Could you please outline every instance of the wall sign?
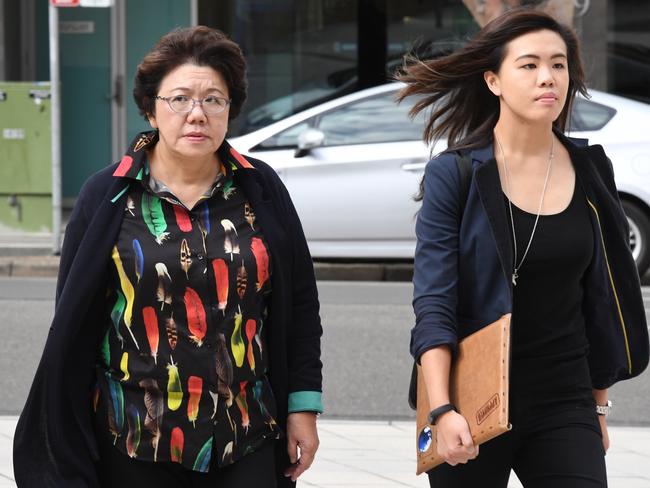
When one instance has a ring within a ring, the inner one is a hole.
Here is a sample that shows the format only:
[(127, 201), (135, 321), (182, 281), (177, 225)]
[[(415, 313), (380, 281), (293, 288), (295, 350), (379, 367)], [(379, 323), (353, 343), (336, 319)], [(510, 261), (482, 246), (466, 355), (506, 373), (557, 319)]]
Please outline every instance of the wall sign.
[(60, 34), (93, 34), (95, 31), (95, 21), (59, 21), (59, 30)]
[(54, 6), (55, 7), (78, 7), (79, 5), (80, 0), (50, 0), (50, 4)]

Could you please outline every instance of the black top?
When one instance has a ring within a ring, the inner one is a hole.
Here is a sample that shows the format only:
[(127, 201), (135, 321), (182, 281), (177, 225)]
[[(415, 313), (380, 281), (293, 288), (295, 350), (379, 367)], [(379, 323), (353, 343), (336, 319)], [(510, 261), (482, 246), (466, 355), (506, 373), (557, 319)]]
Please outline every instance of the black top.
[[(588, 347), (582, 310), (583, 298), (583, 277), (592, 259), (594, 239), (585, 196), (576, 183), (572, 199), (567, 208), (556, 214), (540, 216), (536, 231), (528, 254), (518, 273), (517, 285), (513, 287), (512, 343), (512, 386), (516, 391), (537, 392), (555, 400), (588, 398), (591, 393), (591, 384), (587, 360)], [(530, 238), (536, 216), (512, 205), (513, 217), (517, 240), (517, 254), (520, 261)]]
[(230, 464), (280, 433), (275, 418), (275, 403), (266, 374), (268, 369), (265, 322), (271, 283), (271, 266), (267, 246), (253, 209), (240, 188), (235, 184), (233, 174), (241, 168), (235, 158), (224, 161), (225, 174), (219, 173), (214, 183), (190, 210), (165, 185), (151, 177), (146, 151), (137, 151), (126, 177), (133, 180), (127, 199), (121, 228), (111, 256), (105, 331), (98, 356), (95, 404), (100, 435), (109, 436), (117, 449), (139, 460), (176, 462), (194, 471), (208, 471), (211, 454), (220, 466)]

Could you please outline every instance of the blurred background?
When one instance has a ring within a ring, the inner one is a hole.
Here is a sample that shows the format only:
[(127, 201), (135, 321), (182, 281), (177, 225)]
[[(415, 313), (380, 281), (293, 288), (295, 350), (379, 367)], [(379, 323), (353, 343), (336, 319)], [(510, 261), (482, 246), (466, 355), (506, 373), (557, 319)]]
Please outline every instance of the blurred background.
[[(613, 163), (618, 188), (630, 226), (630, 244), (642, 278), (646, 317), (650, 319), (650, 105), (650, 1), (631, 0), (0, 0), (0, 304), (2, 320), (0, 327), (0, 486), (14, 487), (7, 457), (17, 416), (23, 407), (52, 319), (61, 232), (83, 182), (99, 169), (120, 159), (132, 136), (150, 127), (138, 114), (132, 98), (133, 79), (138, 63), (160, 37), (174, 28), (202, 24), (222, 30), (241, 46), (248, 62), (249, 97), (239, 118), (231, 123), (228, 136), (235, 149), (268, 162), (285, 182), (300, 215), (315, 263), (324, 331), (323, 344), (325, 419), (355, 419), (355, 423), (324, 424), (321, 462), (310, 487), (321, 478), (369, 481), (370, 472), (341, 474), (341, 466), (384, 467), (382, 477), (372, 478), (372, 486), (424, 486), (425, 480), (403, 482), (413, 471), (411, 422), (395, 426), (393, 421), (415, 418), (406, 401), (412, 359), (407, 348), (414, 319), (411, 305), (415, 215), (419, 206), (413, 199), (430, 154), (445, 149), (445, 140), (430, 148), (420, 141), (426, 113), (412, 121), (407, 114), (415, 100), (393, 103), (399, 84), (390, 82), (406, 53), (429, 59), (458, 50), (475, 31), (508, 8), (524, 5), (545, 11), (575, 28), (580, 39), (591, 99), (578, 99), (572, 111), (570, 133), (604, 146)], [(610, 424), (634, 426), (626, 442), (614, 440), (619, 450), (607, 455), (612, 471), (611, 487), (650, 486), (647, 445), (650, 437), (650, 374), (615, 385), (610, 396), (616, 401)], [(60, 97), (53, 96), (50, 65), (58, 66)], [(378, 429), (355, 445), (363, 429)], [(375, 421), (389, 422), (383, 431)]]
[[(298, 208), (317, 266), (325, 332), (323, 346), (327, 414), (333, 417), (379, 419), (412, 418), (405, 399), (412, 360), (408, 353), (409, 331), (413, 324), (410, 277), (414, 244), (413, 220), (418, 205), (412, 200), (431, 150), (421, 142), (423, 119), (408, 120), (409, 102), (397, 107), (393, 102), (398, 85), (389, 83), (406, 53), (425, 59), (442, 55), (461, 47), (474, 32), (508, 7), (523, 4), (549, 12), (578, 30), (592, 98), (576, 104), (572, 128), (577, 134), (604, 145), (615, 166), (619, 188), (632, 229), (630, 239), (642, 274), (650, 263), (650, 104), (650, 2), (625, 0), (147, 0), (0, 0), (0, 276), (0, 301), (4, 316), (0, 354), (1, 414), (16, 415), (22, 408), (47, 332), (53, 309), (54, 281), (58, 260), (33, 260), (35, 254), (51, 254), (53, 199), (51, 161), (50, 36), (48, 24), (51, 4), (75, 6), (57, 8), (61, 102), (61, 184), (64, 221), (86, 177), (119, 158), (133, 135), (149, 127), (137, 112), (131, 96), (137, 63), (161, 36), (175, 27), (203, 24), (223, 30), (242, 47), (248, 61), (249, 96), (242, 115), (230, 126), (229, 137), (236, 149), (268, 161), (282, 177)], [(621, 385), (613, 422), (650, 426), (647, 404), (650, 382), (646, 376)], [(650, 288), (644, 288), (646, 309), (650, 315)], [(299, 139), (308, 129), (315, 139)], [(349, 379), (350, 363), (359, 374)]]
[[(646, 102), (650, 101), (650, 3), (631, 0), (547, 0), (543, 1), (441, 0), (124, 0), (76, 1), (81, 7), (59, 9), (60, 66), (62, 97), (62, 187), (65, 206), (71, 207), (84, 179), (103, 166), (118, 159), (133, 135), (148, 127), (132, 102), (133, 77), (138, 62), (160, 36), (176, 26), (203, 24), (223, 30), (242, 46), (249, 64), (249, 97), (242, 115), (230, 129), (230, 137), (241, 135), (320, 102), (364, 88), (385, 83), (406, 53), (416, 53), (422, 57), (436, 56), (458, 48), (466, 38), (507, 5), (528, 4), (550, 11), (576, 28), (581, 37), (589, 87)], [(0, 82), (49, 82), (48, 0), (0, 0)], [(13, 116), (0, 101), (0, 117)], [(0, 142), (7, 145), (7, 133)], [(13, 127), (2, 120), (2, 127)]]

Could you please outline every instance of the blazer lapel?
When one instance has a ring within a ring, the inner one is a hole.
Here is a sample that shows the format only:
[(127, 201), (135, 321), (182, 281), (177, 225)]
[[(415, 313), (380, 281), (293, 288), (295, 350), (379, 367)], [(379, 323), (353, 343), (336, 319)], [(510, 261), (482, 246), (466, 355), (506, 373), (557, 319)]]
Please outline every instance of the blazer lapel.
[(513, 270), (513, 255), (510, 231), (504, 201), (497, 165), (493, 155), (492, 145), (485, 148), (473, 151), (471, 157), (479, 162), (474, 174), (477, 189), (487, 217), (497, 248), (497, 252), (505, 275), (510, 283)]
[(288, 231), (285, 220), (278, 218), (278, 211), (270, 197), (264, 177), (261, 172), (255, 169), (239, 169), (234, 173), (238, 176), (237, 181), (241, 186), (255, 213), (256, 219), (259, 223), (271, 252), (272, 258), (277, 259), (276, 263), (281, 263), (283, 259), (286, 259), (286, 255), (281, 255), (288, 251)]

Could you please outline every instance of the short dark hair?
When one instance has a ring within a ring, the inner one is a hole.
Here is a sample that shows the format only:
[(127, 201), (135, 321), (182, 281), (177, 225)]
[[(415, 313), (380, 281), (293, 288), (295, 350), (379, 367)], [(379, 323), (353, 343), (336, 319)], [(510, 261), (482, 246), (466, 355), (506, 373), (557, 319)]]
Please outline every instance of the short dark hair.
[(137, 68), (133, 92), (134, 99), (141, 115), (147, 119), (149, 115), (154, 115), (155, 99), (162, 80), (168, 73), (182, 64), (189, 63), (212, 68), (223, 77), (227, 85), (231, 101), (229, 119), (233, 119), (237, 117), (246, 98), (247, 88), (246, 63), (240, 47), (219, 30), (203, 26), (186, 28), (178, 28), (164, 35), (157, 43), (151, 51), (146, 54)]
[(432, 145), (435, 141), (447, 136), (449, 149), (473, 148), (483, 145), (492, 140), (492, 132), (498, 120), (500, 111), (499, 100), (488, 89), (483, 76), (486, 71), (498, 72), (505, 55), (505, 46), (512, 40), (525, 34), (542, 30), (549, 30), (558, 34), (563, 40), (567, 48), (569, 83), (566, 103), (553, 126), (564, 132), (568, 124), (571, 108), (577, 92), (587, 95), (578, 39), (571, 28), (560, 23), (549, 15), (526, 7), (520, 7), (508, 11), (487, 24), (459, 51), (444, 57), (427, 61), (407, 58), (405, 68), (397, 78), (407, 84), (399, 93), (398, 101), (412, 95), (422, 95), (410, 112), (414, 115), (432, 106), (432, 112), (425, 127), (424, 140)]

